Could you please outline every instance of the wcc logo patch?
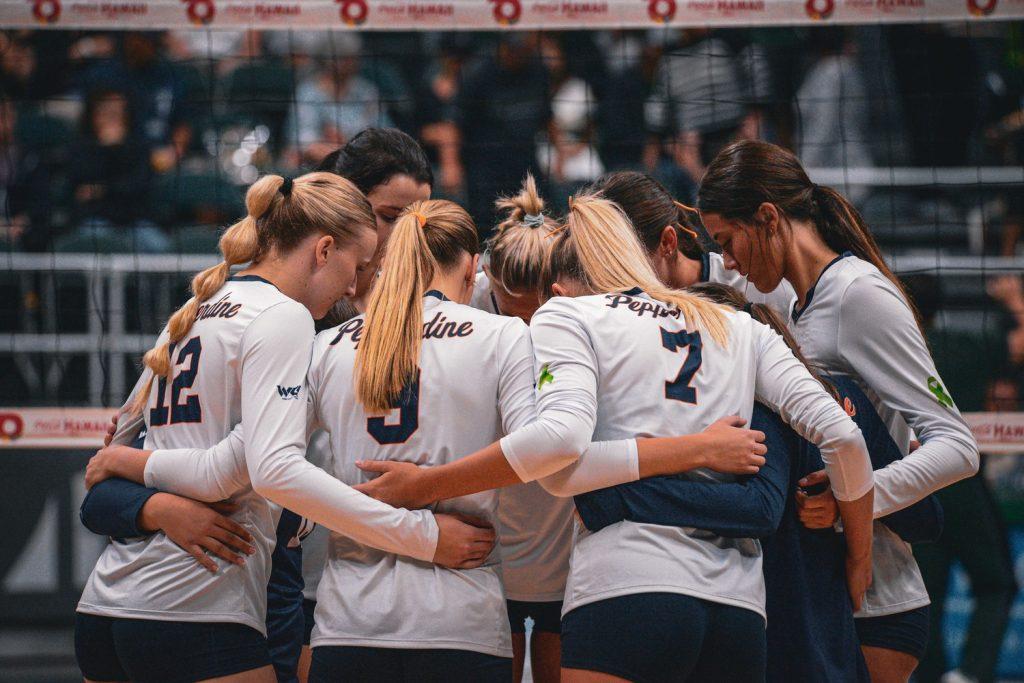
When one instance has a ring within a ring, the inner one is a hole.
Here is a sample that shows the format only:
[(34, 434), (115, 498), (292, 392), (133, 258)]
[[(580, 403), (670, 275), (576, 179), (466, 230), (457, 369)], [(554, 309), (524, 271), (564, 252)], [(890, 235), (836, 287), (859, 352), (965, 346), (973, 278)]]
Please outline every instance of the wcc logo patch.
[(298, 400), (301, 389), (301, 385), (290, 387), (284, 387), (278, 384), (277, 389), (279, 396), (282, 400)]

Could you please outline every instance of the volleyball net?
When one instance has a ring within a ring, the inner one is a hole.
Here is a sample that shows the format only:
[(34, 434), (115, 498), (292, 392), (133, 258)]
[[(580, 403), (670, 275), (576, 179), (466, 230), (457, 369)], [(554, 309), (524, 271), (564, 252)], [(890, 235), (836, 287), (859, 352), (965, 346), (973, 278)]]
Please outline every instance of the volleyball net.
[[(536, 174), (553, 215), (564, 211), (568, 197), (605, 172), (629, 168), (653, 174), (681, 201), (692, 202), (699, 177), (714, 154), (731, 140), (758, 137), (795, 150), (816, 182), (833, 186), (854, 201), (925, 315), (927, 333), (942, 377), (984, 446), (991, 482), (1010, 522), (1024, 523), (1024, 460), (1000, 456), (1024, 451), (1021, 393), (1024, 379), (1024, 46), (1024, 0), (298, 0), (286, 3), (234, 0), (0, 0), (0, 392), (0, 438), (0, 509), (16, 528), (0, 555), (0, 621), (65, 623), (99, 546), (74, 520), (85, 460), (137, 376), (140, 358), (172, 311), (186, 299), (189, 276), (214, 261), (219, 231), (243, 214), (244, 188), (265, 172), (296, 177), (367, 126), (396, 126), (421, 141), (434, 168), (434, 194), (467, 206), (484, 235), (494, 226), (493, 199), (514, 191), (526, 170)], [(1004, 675), (1023, 675), (1024, 629), (1019, 604), (1002, 656)], [(958, 577), (947, 613), (954, 647), (968, 609), (965, 581)]]

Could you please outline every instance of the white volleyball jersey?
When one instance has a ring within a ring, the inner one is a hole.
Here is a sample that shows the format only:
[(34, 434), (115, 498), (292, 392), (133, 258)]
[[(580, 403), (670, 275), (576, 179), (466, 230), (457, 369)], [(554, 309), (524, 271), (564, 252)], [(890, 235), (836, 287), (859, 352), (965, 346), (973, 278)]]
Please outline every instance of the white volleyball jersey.
[[(569, 410), (593, 429), (594, 441), (641, 437), (660, 437), (700, 432), (721, 416), (735, 414), (749, 419), (755, 398), (777, 410), (800, 434), (825, 448), (824, 458), (849, 487), (847, 498), (861, 497), (871, 486), (870, 463), (859, 431), (842, 409), (795, 358), (779, 336), (742, 312), (722, 312), (729, 332), (728, 346), (720, 346), (707, 332), (689, 331), (678, 312), (636, 290), (627, 293), (551, 299), (540, 308), (530, 323), (537, 367), (538, 422), (503, 439), (501, 446), (511, 464), (523, 458), (549, 413), (565, 424), (564, 414)], [(577, 526), (563, 613), (585, 604), (624, 595), (652, 592), (678, 593), (753, 610), (764, 616), (764, 585), (761, 570), (761, 549), (757, 540), (723, 538), (706, 531), (623, 521), (594, 533)], [(699, 469), (684, 476), (711, 481), (728, 481), (731, 476)]]
[[(499, 494), (500, 541), (502, 548), (502, 572), (506, 597), (511, 600), (530, 602), (561, 601), (563, 596), (571, 552), (574, 504), (571, 497), (560, 498), (552, 495), (535, 481), (502, 488)], [(480, 310), (501, 315), (486, 272), (478, 272), (470, 305)]]
[(766, 294), (761, 292), (740, 273), (726, 268), (721, 253), (707, 252), (702, 258), (701, 281), (728, 285), (736, 289), (741, 293), (752, 303), (759, 303), (768, 305), (781, 315), (784, 319), (788, 319), (790, 311), (796, 300), (796, 295), (791, 285), (783, 279), (775, 290)]
[[(806, 358), (829, 374), (846, 375), (856, 380), (874, 405), (897, 445), (907, 455), (913, 432), (922, 445), (919, 449), (875, 473), (875, 519), (908, 506), (937, 490), (976, 472), (978, 464), (977, 444), (943, 384), (912, 313), (899, 291), (875, 266), (848, 253), (835, 259), (822, 273), (801, 308), (793, 308), (789, 326)], [(858, 616), (879, 616), (902, 612), (928, 604), (928, 595), (909, 545), (879, 523), (875, 523), (873, 581)]]
[[(360, 316), (318, 335), (309, 382), (319, 420), (330, 435), (332, 473), (344, 482), (355, 485), (371, 478), (355, 466), (356, 460), (396, 460), (437, 467), (484, 448), (506, 433), (532, 420), (535, 414), (532, 384), (533, 360), (527, 326), (517, 318), (496, 316), (447, 300), (434, 290), (423, 299), (424, 332), (417, 380), (404, 392), (400, 407), (385, 416), (369, 416), (353, 392), (356, 347), (363, 334), (364, 317)], [(481, 568), (457, 571), (376, 550), (337, 534), (331, 534), (327, 564), (318, 590), (312, 646), (334, 645), (403, 648), (445, 648), (475, 651), (503, 657), (512, 656), (510, 634), (501, 579), (499, 546)], [(498, 491), (489, 491), (437, 503), (436, 512), (458, 512), (484, 519), (497, 528)]]
[[(154, 381), (144, 416), (148, 427), (144, 448), (205, 448), (222, 441), (242, 418), (244, 406), (270, 423), (296, 423), (300, 432), (304, 432), (306, 396), (303, 386), (313, 340), (313, 323), (308, 310), (259, 277), (245, 276), (232, 278), (202, 306), (189, 333), (171, 349), (173, 379)], [(253, 533), (255, 552), (241, 567), (215, 558), (219, 572), (211, 574), (161, 532), (140, 538), (109, 542), (89, 578), (77, 610), (81, 612), (106, 616), (162, 620), (242, 623), (265, 633), (266, 589), (281, 508), (246, 486), (231, 498), (241, 508), (230, 516)], [(288, 347), (285, 353), (267, 354), (262, 347), (281, 329), (288, 329)]]

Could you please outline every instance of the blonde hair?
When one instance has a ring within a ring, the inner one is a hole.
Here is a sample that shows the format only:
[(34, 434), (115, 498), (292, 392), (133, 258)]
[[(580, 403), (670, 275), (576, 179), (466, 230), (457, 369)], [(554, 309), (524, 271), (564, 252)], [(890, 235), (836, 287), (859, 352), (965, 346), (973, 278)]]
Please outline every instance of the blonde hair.
[(727, 345), (728, 333), (722, 307), (701, 296), (682, 290), (668, 288), (659, 281), (630, 222), (618, 205), (596, 194), (588, 194), (570, 201), (569, 212), (545, 263), (543, 288), (544, 296), (551, 297), (551, 286), (561, 274), (576, 279), (592, 291), (602, 293), (622, 292), (637, 287), (653, 298), (678, 309), (683, 315), (689, 328), (704, 328), (719, 345)]
[(497, 226), (496, 234), (488, 240), (488, 277), (492, 284), (510, 295), (524, 291), (539, 292), (544, 260), (553, 241), (552, 233), (557, 227), (557, 222), (544, 214), (545, 203), (538, 194), (535, 180), (531, 174), (527, 174), (518, 195), (498, 199), (495, 203), (497, 209), (507, 212), (505, 217)]
[(373, 413), (385, 412), (393, 408), (403, 389), (415, 376), (418, 367), (423, 331), (422, 299), (434, 275), (449, 270), (458, 264), (462, 254), (477, 254), (478, 240), (475, 226), (467, 211), (447, 200), (428, 200), (414, 203), (406, 208), (395, 223), (381, 267), (381, 275), (371, 293), (365, 318), (364, 334), (356, 352), (356, 388), (358, 399), (367, 411)]
[[(171, 348), (189, 333), (200, 306), (221, 288), (229, 277), (231, 266), (259, 262), (272, 248), (287, 254), (310, 234), (321, 233), (335, 237), (339, 246), (350, 243), (363, 230), (376, 228), (375, 218), (368, 200), (350, 181), (330, 173), (320, 172), (307, 174), (289, 182), (277, 175), (266, 175), (250, 187), (245, 198), (247, 215), (225, 231), (218, 242), (223, 261), (196, 274), (191, 283), (192, 298), (172, 314), (167, 324), (168, 340), (155, 346), (143, 356), (144, 366), (153, 371), (153, 376), (170, 378), (172, 373)], [(152, 376), (137, 396), (132, 408), (132, 412), (140, 412), (148, 402), (152, 383)]]

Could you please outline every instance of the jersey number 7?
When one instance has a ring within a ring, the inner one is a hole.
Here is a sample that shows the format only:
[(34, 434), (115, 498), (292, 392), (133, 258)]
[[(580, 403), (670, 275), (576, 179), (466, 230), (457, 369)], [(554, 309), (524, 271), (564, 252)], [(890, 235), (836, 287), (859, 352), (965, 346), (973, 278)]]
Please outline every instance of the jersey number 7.
[[(167, 377), (159, 377), (156, 399), (156, 406), (150, 410), (150, 428), (170, 424), (202, 422), (202, 412), (198, 394), (188, 394), (182, 404), (181, 392), (192, 387), (196, 378), (202, 349), (200, 338), (196, 336), (183, 345), (178, 353), (175, 365), (179, 367), (188, 362), (187, 368), (179, 370), (172, 381), (169, 409), (165, 402), (167, 391)], [(174, 358), (175, 344), (169, 347), (169, 355)]]
[(660, 327), (662, 346), (670, 352), (676, 353), (683, 348), (688, 348), (687, 356), (679, 372), (674, 380), (665, 382), (665, 398), (693, 404), (697, 404), (697, 393), (695, 388), (689, 385), (702, 363), (702, 341), (699, 331), (690, 332), (684, 331), (671, 332)]

